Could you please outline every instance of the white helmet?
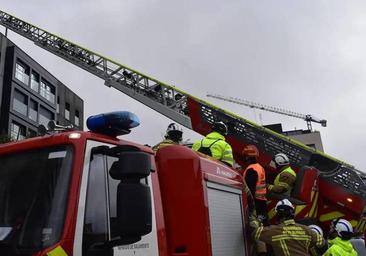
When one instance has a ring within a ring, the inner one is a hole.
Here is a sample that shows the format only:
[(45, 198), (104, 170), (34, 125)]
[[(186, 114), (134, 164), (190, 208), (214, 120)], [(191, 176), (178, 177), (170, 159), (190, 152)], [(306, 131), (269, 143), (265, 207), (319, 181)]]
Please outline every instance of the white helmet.
[(176, 142), (178, 142), (182, 141), (182, 137), (183, 133), (182, 129), (176, 124), (174, 123), (172, 123), (168, 125), (166, 132), (165, 138), (167, 139), (171, 139)]
[(340, 237), (344, 237), (346, 235), (352, 234), (353, 232), (353, 228), (350, 222), (344, 219), (337, 219), (339, 220), (334, 220), (332, 223), (332, 229), (336, 231)]
[(276, 212), (280, 212), (284, 210), (290, 210), (294, 211), (294, 207), (292, 203), (287, 199), (284, 199), (280, 201), (276, 204), (275, 209)]
[(313, 231), (315, 232), (321, 236), (323, 236), (323, 231), (319, 226), (315, 225), (309, 225), (308, 227)]
[(289, 165), (289, 158), (283, 153), (279, 153), (277, 154), (276, 154), (274, 158), (274, 162), (279, 166), (282, 166)]

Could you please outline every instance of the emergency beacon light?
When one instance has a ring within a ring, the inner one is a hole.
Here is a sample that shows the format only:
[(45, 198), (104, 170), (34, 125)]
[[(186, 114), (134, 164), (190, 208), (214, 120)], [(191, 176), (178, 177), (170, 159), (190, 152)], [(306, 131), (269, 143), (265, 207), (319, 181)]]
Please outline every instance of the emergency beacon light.
[(118, 136), (130, 133), (130, 129), (136, 127), (140, 124), (139, 118), (134, 113), (126, 111), (117, 111), (91, 116), (87, 120), (87, 126), (90, 131), (99, 133), (115, 137)]

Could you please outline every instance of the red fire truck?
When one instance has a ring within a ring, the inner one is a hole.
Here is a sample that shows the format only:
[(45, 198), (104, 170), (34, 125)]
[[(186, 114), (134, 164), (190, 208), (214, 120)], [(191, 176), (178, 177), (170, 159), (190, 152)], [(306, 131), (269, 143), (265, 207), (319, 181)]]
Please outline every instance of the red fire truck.
[[(206, 157), (200, 156), (183, 146), (170, 146), (159, 151), (155, 157), (149, 148), (116, 138), (117, 131), (132, 128), (128, 126), (92, 128), (92, 132), (68, 132), (41, 137), (5, 145), (0, 147), (0, 181), (6, 185), (0, 186), (1, 217), (0, 230), (0, 249), (17, 255), (109, 255), (144, 255), (251, 255), (250, 241), (246, 235), (247, 205), (247, 195), (242, 192), (242, 179), (238, 172)], [(255, 144), (260, 151), (259, 162), (265, 167), (269, 177), (274, 171), (270, 163), (273, 156), (280, 152), (287, 154), (298, 177), (291, 199), (296, 206), (296, 218), (319, 224), (326, 230), (331, 220), (340, 217), (348, 219), (359, 232), (366, 232), (366, 188), (364, 174), (351, 165), (267, 129), (151, 77), (109, 59), (4, 12), (0, 11), (0, 24), (32, 41), (38, 46), (103, 79), (106, 85), (124, 93), (182, 125), (203, 135), (209, 133), (213, 122), (219, 120), (228, 123), (229, 132), (226, 138), (233, 148), (235, 160), (244, 167), (240, 154), (244, 145)], [(275, 198), (269, 204), (269, 218), (274, 219), (274, 205), (279, 198)]]
[(98, 124), (88, 124), (93, 131), (89, 132), (73, 131), (56, 133), (0, 146), (0, 255), (142, 255), (146, 256), (159, 255), (251, 255), (249, 248), (250, 240), (245, 236), (247, 213), (247, 204), (241, 177), (237, 172), (218, 162), (199, 155), (187, 147), (181, 146), (169, 146), (158, 151), (156, 157), (149, 147), (115, 138), (137, 124), (136, 117), (129, 112), (117, 112), (99, 116), (93, 120)]

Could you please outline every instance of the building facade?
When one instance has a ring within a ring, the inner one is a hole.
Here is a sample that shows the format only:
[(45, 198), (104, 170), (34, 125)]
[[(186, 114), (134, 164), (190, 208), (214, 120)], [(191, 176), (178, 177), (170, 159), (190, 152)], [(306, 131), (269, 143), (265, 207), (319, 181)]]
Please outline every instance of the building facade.
[(282, 125), (280, 124), (273, 124), (271, 125), (265, 125), (265, 127), (274, 131), (278, 133), (282, 134), (291, 138), (299, 141), (308, 146), (320, 151), (324, 152), (323, 144), (322, 141), (321, 136), (319, 131), (301, 130), (282, 131)]
[(42, 124), (46, 126), (50, 120), (54, 120), (57, 124), (64, 125), (72, 125), (77, 129), (83, 130), (83, 100), (68, 88), (12, 42), (0, 33), (0, 134), (9, 136), (14, 140), (19, 140), (28, 137), (32, 137), (37, 135), (38, 126)]

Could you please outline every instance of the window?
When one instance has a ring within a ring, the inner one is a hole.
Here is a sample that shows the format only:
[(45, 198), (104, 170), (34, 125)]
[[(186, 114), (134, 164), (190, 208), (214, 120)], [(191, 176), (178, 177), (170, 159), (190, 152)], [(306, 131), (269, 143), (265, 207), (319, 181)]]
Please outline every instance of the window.
[[(117, 218), (117, 189), (121, 182), (122, 181), (113, 179), (109, 174), (109, 170), (113, 163), (118, 160), (118, 158), (98, 153), (92, 155), (90, 162), (88, 183), (87, 187), (84, 220), (82, 248), (82, 256), (90, 256), (88, 250), (91, 246), (99, 243), (102, 244), (106, 241), (115, 239), (119, 236), (118, 231), (119, 230)], [(143, 179), (139, 181), (147, 185), (148, 185), (147, 179)]]
[[(112, 179), (110, 175), (108, 175), (108, 185), (109, 199), (110, 205), (109, 203), (110, 221), (110, 226), (111, 238), (113, 238), (119, 236), (116, 229), (117, 227), (117, 190), (118, 184), (121, 182), (118, 180)], [(107, 161), (108, 171), (114, 162), (119, 160), (117, 158), (108, 156)]]
[(68, 120), (70, 120), (70, 104), (69, 103), (65, 103), (65, 118)]
[(15, 77), (20, 81), (27, 85), (28, 85), (29, 81), (29, 67), (21, 61), (18, 59), (17, 58), (15, 73)]
[(30, 101), (29, 108), (28, 117), (34, 121), (37, 122), (38, 106), (37, 102), (31, 99)]
[(107, 204), (106, 183), (106, 170), (105, 155), (93, 155), (90, 165), (86, 200), (85, 209), (84, 226), (83, 233), (83, 256), (88, 255), (88, 250), (90, 246), (98, 242), (103, 242), (108, 240)]
[(0, 156), (0, 189), (1, 193), (0, 202), (0, 227), (12, 227), (11, 235), (6, 237), (6, 242), (11, 244), (11, 249), (5, 248), (2, 241), (1, 255), (34, 255), (43, 249), (51, 246), (55, 244), (59, 241), (62, 234), (67, 207), (69, 187), (73, 164), (72, 159), (73, 151), (72, 146), (60, 146), (39, 149), (30, 151), (24, 151), (17, 153), (4, 154)]
[(11, 136), (12, 140), (20, 140), (25, 139), (26, 135), (26, 127), (22, 125), (18, 124), (18, 123), (13, 121), (11, 124)]
[(39, 89), (39, 82), (40, 78), (39, 74), (34, 71), (32, 71), (31, 78), (31, 83), (30, 85), (32, 90), (36, 91), (37, 93)]
[(75, 112), (75, 125), (78, 126), (80, 125), (79, 112), (77, 109)]
[(36, 137), (37, 136), (37, 132), (31, 129), (28, 129), (27, 136), (29, 138)]
[(60, 98), (61, 97), (57, 96), (57, 104), (56, 109), (57, 113), (60, 113)]
[(19, 113), (20, 113), (25, 116), (27, 116), (27, 111), (28, 97), (19, 91), (18, 90), (14, 90), (13, 107), (13, 109)]
[(45, 125), (47, 127), (49, 121), (54, 120), (54, 115), (53, 113), (42, 106), (40, 106), (39, 117), (39, 123)]
[(40, 95), (52, 103), (55, 103), (55, 87), (48, 82), (46, 80), (42, 79), (40, 85)]

